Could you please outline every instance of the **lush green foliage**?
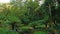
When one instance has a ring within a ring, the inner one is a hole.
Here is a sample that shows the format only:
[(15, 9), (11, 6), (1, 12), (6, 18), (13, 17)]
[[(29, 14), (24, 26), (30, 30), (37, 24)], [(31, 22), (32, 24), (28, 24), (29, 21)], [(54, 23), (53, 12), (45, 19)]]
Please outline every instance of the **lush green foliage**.
[[(55, 1), (54, 3), (54, 0), (45, 0), (44, 5), (43, 3), (40, 7), (39, 2), (39, 0), (34, 0), (36, 1), (28, 0), (30, 1), (27, 0), (23, 2), (21, 1), (23, 0), (19, 0), (15, 1), (11, 0), (10, 6), (8, 7), (6, 7), (4, 3), (2, 6), (2, 8), (4, 8), (2, 12), (0, 12), (0, 28), (1, 26), (0, 30), (0, 34), (51, 34), (55, 33), (58, 34), (56, 33), (60, 34), (58, 33), (60, 28), (60, 22), (59, 24), (60, 20), (60, 15), (59, 13), (60, 9), (59, 11), (60, 7), (60, 3), (59, 5), (58, 1)], [(56, 2), (58, 3), (56, 7)]]

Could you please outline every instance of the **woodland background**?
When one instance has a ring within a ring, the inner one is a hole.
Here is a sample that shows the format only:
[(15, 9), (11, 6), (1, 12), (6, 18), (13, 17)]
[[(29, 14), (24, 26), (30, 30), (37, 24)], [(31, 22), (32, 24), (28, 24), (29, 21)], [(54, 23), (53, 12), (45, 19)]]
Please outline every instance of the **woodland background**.
[(44, 2), (40, 4), (39, 1), (41, 0), (33, 0), (35, 1), (31, 0), (11, 0), (11, 3), (1, 4), (0, 5), (0, 34), (60, 34), (60, 0), (43, 0)]

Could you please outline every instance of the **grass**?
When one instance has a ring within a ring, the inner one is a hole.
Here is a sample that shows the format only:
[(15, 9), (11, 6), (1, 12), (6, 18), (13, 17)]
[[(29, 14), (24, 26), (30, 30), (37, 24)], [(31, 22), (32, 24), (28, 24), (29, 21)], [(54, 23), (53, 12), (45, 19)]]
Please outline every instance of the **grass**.
[(36, 31), (32, 34), (48, 34), (46, 32), (42, 31)]
[[(17, 34), (19, 33), (15, 31), (11, 31), (5, 28), (0, 28), (0, 34)], [(48, 34), (44, 31), (38, 31), (36, 30), (32, 33), (35, 34)], [(21, 27), (22, 30), (27, 30), (31, 28), (32, 27), (26, 26)]]
[(0, 34), (19, 34), (15, 31), (10, 31), (4, 28), (0, 28)]

